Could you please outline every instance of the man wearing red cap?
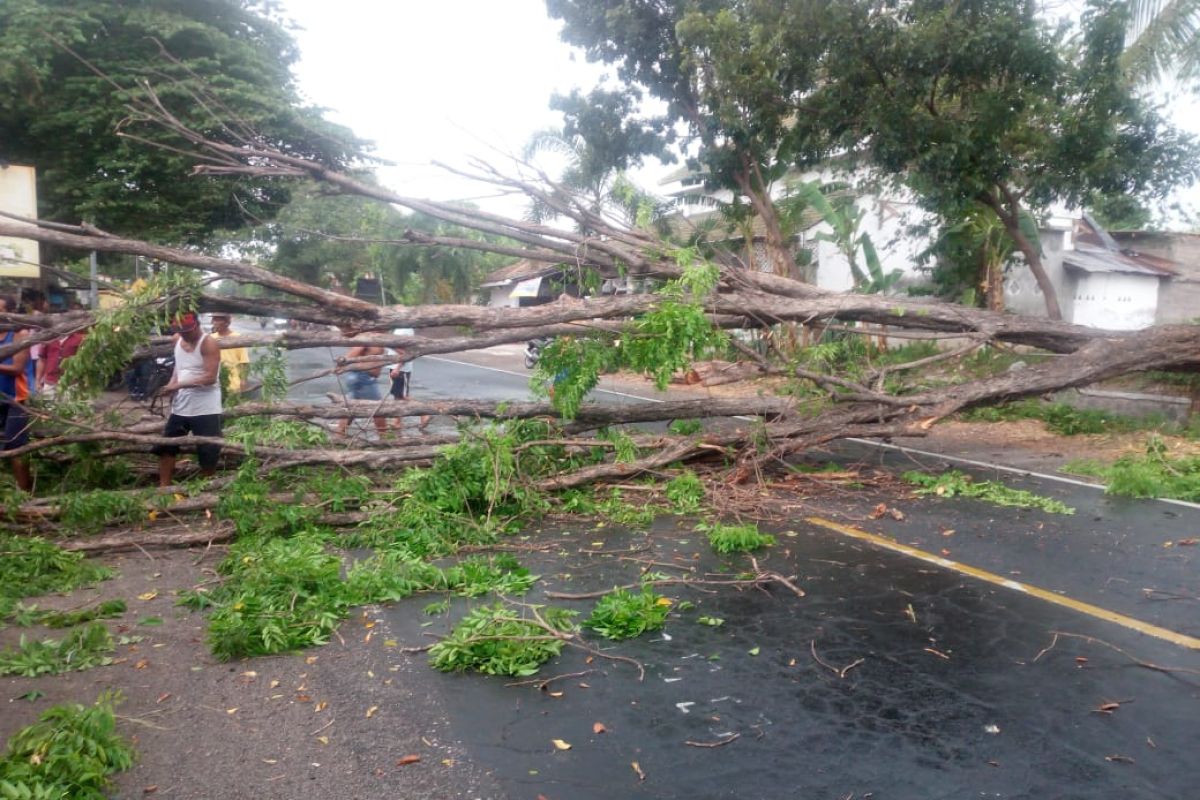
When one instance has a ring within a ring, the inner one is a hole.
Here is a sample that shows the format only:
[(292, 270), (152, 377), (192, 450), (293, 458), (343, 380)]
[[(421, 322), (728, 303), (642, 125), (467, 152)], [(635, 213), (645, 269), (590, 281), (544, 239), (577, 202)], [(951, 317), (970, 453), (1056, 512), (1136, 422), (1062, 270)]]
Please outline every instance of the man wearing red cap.
[[(173, 394), (170, 414), (163, 435), (169, 437), (181, 437), (190, 433), (196, 436), (221, 436), (222, 401), (219, 381), (220, 349), (216, 341), (202, 331), (197, 314), (189, 312), (179, 316), (173, 324), (175, 367), (171, 380), (160, 390), (164, 394)], [(153, 449), (159, 456), (159, 486), (171, 486), (179, 446), (161, 445)], [(220, 450), (218, 445), (198, 444), (197, 457), (202, 475), (210, 476), (215, 473)]]

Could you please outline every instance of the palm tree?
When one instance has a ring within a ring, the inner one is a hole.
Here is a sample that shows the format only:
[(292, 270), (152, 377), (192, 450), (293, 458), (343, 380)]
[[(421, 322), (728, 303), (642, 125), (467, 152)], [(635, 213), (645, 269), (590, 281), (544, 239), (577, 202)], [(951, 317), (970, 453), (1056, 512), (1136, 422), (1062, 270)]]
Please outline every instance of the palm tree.
[(1128, 0), (1129, 20), (1126, 49), (1122, 58), (1129, 74), (1141, 80), (1151, 80), (1167, 75), (1174, 74), (1184, 81), (1200, 80), (1200, 0)]
[[(569, 135), (564, 130), (551, 128), (533, 133), (526, 145), (522, 156), (528, 163), (541, 154), (554, 154), (566, 160), (556, 183), (586, 205), (588, 211), (597, 216), (612, 218), (627, 226), (644, 226), (661, 216), (665, 208), (660, 201), (634, 185), (623, 171), (602, 165), (591, 145), (580, 135)], [(527, 212), (531, 221), (542, 223), (556, 215), (555, 210), (535, 199)]]

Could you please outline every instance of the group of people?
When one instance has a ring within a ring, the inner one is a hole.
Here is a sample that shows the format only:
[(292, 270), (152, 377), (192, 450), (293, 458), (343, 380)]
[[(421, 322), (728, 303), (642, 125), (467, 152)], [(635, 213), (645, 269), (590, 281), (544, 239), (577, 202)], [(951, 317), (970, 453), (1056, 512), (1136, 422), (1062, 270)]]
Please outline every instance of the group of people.
[[(344, 357), (338, 359), (337, 374), (346, 373), (348, 393), (351, 399), (381, 402), (383, 398), (380, 392), (379, 381), (385, 365), (378, 362), (378, 357), (386, 356), (386, 349), (380, 346), (356, 345), (350, 349)], [(389, 396), (397, 401), (407, 400), (410, 395), (412, 375), (412, 363), (401, 350), (393, 350), (399, 361), (389, 368), (390, 385)], [(388, 434), (387, 419), (375, 415), (373, 421), (381, 439)], [(350, 419), (344, 418), (339, 424), (338, 433), (345, 436)], [(418, 426), (419, 430), (424, 430), (430, 422), (429, 415), (421, 415)], [(412, 335), (412, 329), (395, 329), (392, 334), (399, 336)], [(402, 429), (402, 418), (397, 416), (392, 424), (397, 432)], [(342, 328), (343, 335), (352, 339), (356, 332), (348, 328)], [(373, 361), (357, 361), (373, 357)]]
[[(248, 390), (250, 356), (247, 347), (221, 347), (218, 340), (238, 335), (231, 327), (232, 316), (221, 313), (213, 314), (211, 332), (204, 331), (198, 314), (191, 312), (178, 315), (172, 324), (174, 365), (170, 378), (157, 393), (171, 398), (170, 411), (162, 436), (176, 438), (190, 435), (216, 438), (221, 436), (222, 402), (221, 373), (225, 366), (226, 385), (232, 394)], [(80, 330), (20, 350), (0, 360), (0, 450), (13, 451), (29, 443), (28, 401), (38, 393), (51, 398), (57, 393), (65, 363), (78, 352), (87, 332)], [(387, 363), (377, 358), (388, 354), (384, 347), (356, 344), (338, 363), (334, 372), (347, 375), (348, 394), (353, 399), (383, 401), (378, 382)], [(396, 363), (389, 367), (389, 397), (402, 401), (409, 397), (413, 366), (402, 351), (395, 350)], [(171, 486), (180, 446), (164, 443), (153, 448), (159, 459), (158, 477), (161, 486)], [(202, 476), (214, 475), (220, 454), (220, 444), (205, 442), (196, 445), (197, 460)], [(11, 457), (12, 469), (19, 488), (32, 491), (32, 479), (26, 458)], [(43, 306), (19, 304), (14, 298), (0, 295), (0, 312), (46, 311)], [(32, 334), (29, 329), (9, 330), (0, 337), (0, 347), (26, 340)], [(381, 438), (388, 434), (387, 419), (376, 415), (373, 420)], [(344, 436), (350, 419), (343, 419), (337, 429)], [(430, 417), (421, 415), (419, 429), (427, 428)], [(393, 429), (401, 430), (402, 418), (394, 419)], [(413, 331), (400, 328), (395, 335), (411, 335)], [(350, 339), (356, 334), (350, 330), (342, 331)]]
[[(226, 314), (214, 314), (211, 334), (205, 334), (195, 313), (185, 313), (176, 318), (174, 327), (174, 371), (170, 380), (159, 392), (172, 396), (170, 413), (164, 428), (163, 436), (174, 438), (186, 436), (217, 437), (221, 435), (222, 398), (220, 380), (221, 364), (227, 367), (230, 392), (244, 390), (250, 358), (246, 348), (221, 348), (217, 339), (238, 335), (230, 329), (231, 317)], [(359, 361), (365, 357), (386, 355), (386, 348), (367, 345), (353, 346), (346, 355), (338, 360), (335, 372), (348, 375), (349, 393), (353, 399), (383, 401), (377, 382), (385, 366), (374, 361)], [(397, 363), (390, 368), (390, 396), (397, 400), (407, 400), (411, 386), (412, 363), (396, 350)], [(160, 445), (153, 448), (159, 457), (159, 481), (161, 486), (171, 485), (179, 449), (177, 445)], [(202, 476), (214, 475), (220, 452), (219, 445), (211, 443), (197, 444), (197, 460)], [(387, 420), (376, 415), (373, 420), (381, 438), (388, 434)], [(429, 425), (430, 418), (422, 415), (418, 426), (422, 430)], [(341, 421), (338, 430), (344, 436), (349, 422), (348, 418)], [(393, 424), (396, 431), (401, 429), (402, 421), (398, 417)], [(393, 332), (400, 336), (413, 333), (404, 329)], [(342, 329), (347, 338), (353, 338), (354, 331)]]
[[(56, 393), (66, 361), (76, 354), (85, 336), (84, 331), (80, 330), (20, 350), (0, 360), (0, 433), (3, 437), (0, 450), (13, 451), (28, 444), (30, 423), (26, 406), (30, 398), (40, 394), (51, 398)], [(44, 296), (39, 293), (30, 293), (19, 301), (11, 296), (0, 296), (0, 312), (43, 312), (47, 310)], [(32, 491), (32, 480), (27, 459), (18, 455), (10, 458), (16, 483), (23, 491)], [(29, 329), (8, 330), (0, 339), (0, 347), (27, 340), (31, 333)]]

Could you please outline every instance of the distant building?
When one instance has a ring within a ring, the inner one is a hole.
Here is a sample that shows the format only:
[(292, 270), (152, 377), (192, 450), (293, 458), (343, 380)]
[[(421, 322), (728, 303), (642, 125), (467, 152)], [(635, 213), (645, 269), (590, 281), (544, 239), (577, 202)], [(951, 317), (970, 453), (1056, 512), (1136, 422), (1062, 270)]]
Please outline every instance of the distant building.
[[(1180, 303), (1171, 300), (1181, 274), (1178, 264), (1171, 260), (1125, 248), (1086, 214), (1058, 218), (1039, 230), (1043, 256), (1043, 266), (1056, 289), (1065, 321), (1112, 330), (1134, 330), (1168, 322), (1185, 321), (1174, 317), (1169, 308)], [(1029, 269), (1017, 268), (1009, 271), (1005, 284), (1005, 307), (1012, 312), (1037, 315), (1044, 314), (1044, 299)], [(1200, 309), (1194, 302), (1191, 309)]]
[(1160, 283), (1156, 319), (1159, 324), (1182, 323), (1193, 323), (1200, 317), (1200, 234), (1179, 232), (1116, 231), (1110, 233), (1123, 251), (1146, 257), (1154, 257), (1167, 260), (1176, 274)]
[(526, 260), (521, 260), (492, 272), (485, 276), (479, 287), (482, 292), (486, 292), (486, 304), (493, 307), (523, 307), (534, 306), (553, 301), (565, 292), (572, 295), (578, 295), (578, 288), (572, 279), (568, 279), (561, 266)]

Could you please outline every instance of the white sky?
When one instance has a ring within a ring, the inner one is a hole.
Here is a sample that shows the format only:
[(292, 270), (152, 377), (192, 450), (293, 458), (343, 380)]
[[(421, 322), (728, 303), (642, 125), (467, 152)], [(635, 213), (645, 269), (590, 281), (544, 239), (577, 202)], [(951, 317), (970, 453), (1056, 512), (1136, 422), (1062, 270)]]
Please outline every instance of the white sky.
[[(435, 160), (462, 167), (472, 155), (501, 166), (506, 154), (519, 154), (534, 131), (561, 125), (561, 115), (548, 109), (551, 93), (592, 88), (603, 74), (603, 67), (589, 63), (559, 39), (559, 23), (548, 18), (543, 0), (283, 0), (283, 12), (302, 28), (295, 33), (302, 54), (296, 72), (300, 90), (309, 101), (328, 109), (327, 117), (351, 128), (359, 136), (376, 142), (376, 155), (397, 164), (377, 170), (384, 185), (405, 195), (442, 200), (472, 199), (490, 210), (519, 215), (526, 205), (524, 199), (488, 200), (492, 188), (461, 180), (430, 164)], [(1200, 133), (1200, 115), (1194, 94), (1176, 91), (1167, 108), (1182, 128)], [(656, 179), (667, 169), (653, 163), (633, 176), (649, 190), (657, 190)], [(1195, 210), (1200, 203), (1200, 186), (1181, 191), (1176, 199)]]
[(301, 92), (313, 103), (330, 109), (326, 117), (350, 127), (358, 136), (375, 141), (377, 156), (397, 163), (395, 167), (379, 169), (381, 180), (393, 190), (412, 196), (442, 200), (474, 198), (491, 193), (491, 188), (461, 181), (430, 164), (435, 160), (462, 167), (472, 155), (500, 166), (506, 154), (519, 154), (534, 131), (562, 125), (561, 115), (549, 109), (550, 94), (594, 87), (603, 71), (600, 66), (588, 64), (559, 39), (559, 24), (547, 17), (543, 0), (285, 0), (285, 13), (304, 29), (295, 32), (302, 54), (296, 73)]

